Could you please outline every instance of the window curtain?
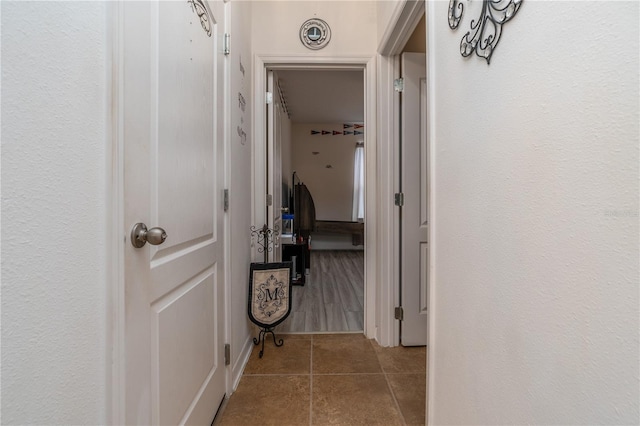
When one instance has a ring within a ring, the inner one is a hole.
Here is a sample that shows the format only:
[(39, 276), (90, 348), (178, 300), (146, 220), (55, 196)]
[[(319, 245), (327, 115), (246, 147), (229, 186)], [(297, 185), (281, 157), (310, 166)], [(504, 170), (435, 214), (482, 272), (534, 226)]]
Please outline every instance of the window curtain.
[(365, 204), (364, 197), (365, 192), (364, 153), (364, 146), (360, 144), (356, 146), (355, 154), (354, 171), (353, 212), (352, 216), (354, 221), (364, 221)]

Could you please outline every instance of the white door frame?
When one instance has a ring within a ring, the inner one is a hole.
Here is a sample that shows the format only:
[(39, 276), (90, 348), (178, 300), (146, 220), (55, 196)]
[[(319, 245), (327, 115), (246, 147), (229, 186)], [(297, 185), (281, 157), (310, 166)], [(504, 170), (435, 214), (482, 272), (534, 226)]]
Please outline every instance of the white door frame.
[[(429, 41), (432, 30), (429, 17), (433, 10), (433, 2), (424, 0), (401, 0), (397, 4), (392, 15), (391, 23), (387, 28), (379, 45), (380, 60), (379, 83), (379, 100), (380, 112), (378, 125), (380, 137), (394, 142), (388, 145), (386, 155), (382, 155), (379, 173), (381, 179), (379, 197), (384, 198), (392, 197), (398, 186), (399, 172), (398, 168), (399, 126), (398, 116), (399, 100), (398, 94), (393, 91), (393, 80), (399, 77), (399, 54), (424, 13), (426, 21), (427, 93), (427, 137), (431, 148), (428, 179), (429, 183), (429, 207), (430, 229), (428, 319), (428, 350), (432, 354), (436, 347), (435, 336), (436, 307), (434, 306), (436, 286), (435, 258), (436, 254), (436, 235), (433, 231), (436, 227), (435, 198), (434, 184), (435, 180), (434, 145), (433, 136), (435, 111), (433, 107), (434, 93), (430, 50)], [(385, 300), (393, 300), (396, 307), (399, 302), (399, 283), (398, 276), (399, 266), (398, 249), (399, 221), (398, 208), (382, 208), (381, 213), (392, 226), (394, 230), (380, 235), (380, 245), (394, 261), (386, 265), (380, 275), (381, 280), (393, 283)], [(427, 374), (426, 424), (433, 424), (432, 411), (428, 408), (433, 406), (435, 394), (433, 390), (433, 374)], [(391, 326), (394, 346), (399, 344), (399, 325), (394, 321), (395, 326)], [(428, 356), (427, 371), (435, 371), (434, 356)]]
[[(380, 314), (377, 302), (378, 286), (380, 282), (376, 265), (378, 260), (377, 239), (378, 222), (377, 217), (377, 180), (376, 176), (377, 162), (377, 155), (376, 120), (376, 56), (352, 57), (321, 57), (304, 55), (296, 56), (276, 56), (255, 54), (254, 59), (254, 79), (253, 144), (252, 199), (253, 225), (260, 226), (266, 222), (265, 208), (266, 204), (265, 183), (266, 171), (266, 126), (264, 110), (266, 86), (266, 69), (277, 70), (313, 69), (334, 70), (358, 69), (364, 71), (365, 97), (365, 123), (368, 123), (364, 137), (365, 149), (365, 179), (367, 183), (365, 197), (366, 214), (365, 227), (365, 239), (364, 334), (369, 338), (375, 338), (380, 341), (379, 331), (376, 320)], [(254, 251), (253, 258), (258, 259), (258, 254)]]
[[(427, 62), (426, 75), (427, 95), (426, 100), (427, 122), (426, 131), (427, 142), (430, 147), (429, 158), (429, 171), (428, 175), (429, 185), (429, 217), (430, 221), (429, 228), (429, 245), (430, 249), (429, 260), (429, 285), (428, 308), (428, 350), (433, 354), (437, 344), (435, 331), (436, 315), (435, 297), (437, 282), (436, 265), (435, 261), (436, 257), (437, 242), (436, 233), (437, 225), (435, 179), (436, 174), (435, 149), (436, 144), (435, 137), (436, 116), (435, 103), (435, 89), (434, 79), (430, 77), (433, 73), (433, 66), (434, 62), (429, 46), (429, 41), (433, 36), (433, 26), (429, 25), (431, 15), (435, 16), (433, 10), (434, 6), (433, 2), (428, 2), (425, 12), (426, 32), (426, 58)], [(433, 407), (435, 396), (433, 374), (428, 374), (427, 381), (427, 411), (426, 424), (433, 424), (433, 410), (428, 408)], [(428, 356), (427, 371), (435, 371), (435, 356)]]
[[(379, 109), (378, 126), (380, 138), (391, 142), (383, 147), (380, 154), (380, 163), (378, 173), (380, 181), (379, 196), (384, 200), (393, 200), (394, 194), (399, 191), (399, 144), (400, 123), (399, 118), (400, 101), (399, 93), (394, 90), (393, 85), (394, 80), (400, 77), (400, 53), (425, 12), (425, 2), (405, 0), (398, 2), (391, 19), (391, 23), (385, 32), (379, 46), (379, 84), (378, 95)], [(390, 225), (381, 231), (379, 239), (381, 258), (391, 260), (380, 264), (380, 279), (391, 284), (383, 289), (382, 300), (385, 305), (381, 308), (391, 313), (400, 303), (400, 283), (399, 279), (400, 263), (399, 254), (400, 250), (399, 239), (399, 209), (392, 203), (381, 203), (380, 210), (381, 222)], [(389, 338), (387, 345), (397, 347), (400, 343), (400, 323), (392, 316), (383, 326), (387, 331)]]

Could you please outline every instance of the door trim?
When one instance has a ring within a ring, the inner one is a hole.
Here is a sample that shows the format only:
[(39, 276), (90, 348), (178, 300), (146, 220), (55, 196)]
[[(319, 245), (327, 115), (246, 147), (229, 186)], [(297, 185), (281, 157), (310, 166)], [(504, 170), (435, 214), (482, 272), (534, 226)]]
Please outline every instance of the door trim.
[[(399, 77), (399, 64), (398, 55), (424, 13), (426, 22), (427, 96), (427, 137), (430, 148), (429, 173), (428, 177), (429, 183), (429, 265), (428, 326), (428, 351), (432, 353), (436, 347), (435, 335), (436, 309), (434, 305), (436, 286), (436, 275), (435, 260), (437, 248), (436, 233), (432, 231), (437, 227), (436, 204), (434, 187), (435, 179), (434, 130), (435, 124), (434, 91), (431, 62), (432, 54), (429, 43), (433, 30), (429, 24), (430, 16), (433, 12), (434, 2), (401, 0), (397, 4), (389, 24), (384, 33), (378, 49), (382, 69), (379, 81), (381, 89), (379, 93), (380, 119), (379, 123), (380, 133), (393, 142), (387, 157), (381, 158), (380, 176), (384, 181), (379, 189), (382, 199), (392, 197), (398, 185), (399, 169), (398, 171), (399, 123), (396, 113), (399, 107), (399, 99), (392, 89), (394, 79)], [(380, 243), (382, 247), (393, 247), (393, 263), (379, 276), (383, 280), (393, 283), (387, 301), (399, 296), (399, 271), (398, 246), (398, 229), (399, 219), (397, 209), (393, 208), (391, 213), (394, 230), (390, 240), (388, 234), (381, 235)], [(433, 424), (432, 408), (435, 397), (433, 375), (427, 373), (435, 370), (434, 357), (428, 355), (427, 368), (426, 424)], [(399, 344), (399, 327), (391, 327), (393, 331), (394, 345)]]
[(390, 314), (381, 316), (380, 327), (385, 338), (379, 343), (383, 346), (398, 346), (400, 337), (400, 324), (393, 314), (395, 307), (400, 306), (399, 277), (399, 241), (397, 237), (399, 233), (399, 212), (392, 200), (399, 187), (399, 172), (395, 164), (399, 156), (399, 93), (393, 89), (393, 80), (399, 77), (399, 55), (380, 56), (379, 75), (379, 113), (378, 130), (381, 139), (390, 142), (380, 147), (380, 157), (378, 173), (379, 196), (381, 200), (379, 209), (380, 223), (379, 247), (380, 258), (386, 260), (379, 264), (379, 277), (382, 282), (389, 283), (381, 288), (380, 309)]
[(379, 44), (378, 52), (382, 55), (389, 56), (399, 54), (413, 32), (425, 11), (425, 2), (422, 0), (403, 0), (398, 2), (391, 18), (392, 24), (387, 27)]
[[(399, 191), (400, 174), (399, 163), (399, 141), (400, 123), (399, 119), (400, 99), (399, 95), (393, 88), (393, 80), (400, 77), (400, 53), (425, 12), (425, 1), (403, 0), (398, 2), (379, 46), (380, 59), (379, 80), (379, 119), (378, 126), (380, 137), (390, 142), (384, 148), (384, 154), (380, 155), (379, 168), (378, 172), (380, 181), (379, 194), (381, 200), (392, 200), (395, 193)], [(398, 346), (400, 342), (400, 324), (392, 314), (395, 307), (400, 305), (400, 260), (399, 256), (400, 250), (399, 239), (400, 221), (399, 210), (390, 202), (380, 204), (381, 223), (389, 226), (380, 228), (379, 244), (382, 259), (391, 259), (380, 264), (379, 279), (390, 284), (381, 290), (381, 309), (391, 314), (381, 317), (381, 327), (385, 330), (382, 334), (389, 337), (380, 343), (384, 346)]]
[[(435, 297), (437, 284), (436, 256), (437, 248), (437, 235), (435, 231), (437, 229), (436, 198), (435, 186), (437, 165), (435, 161), (436, 143), (435, 135), (436, 117), (435, 92), (436, 88), (433, 77), (433, 51), (428, 44), (433, 35), (433, 28), (428, 23), (434, 12), (434, 3), (429, 1), (425, 12), (426, 32), (426, 88), (427, 92), (426, 101), (427, 120), (426, 124), (427, 142), (430, 147), (429, 158), (429, 172), (428, 176), (429, 184), (429, 242), (430, 251), (429, 258), (429, 273), (428, 328), (428, 345), (429, 351), (433, 352), (437, 346), (435, 326), (437, 320), (436, 315)], [(434, 424), (433, 411), (429, 408), (434, 406), (435, 392), (434, 374), (429, 374), (427, 378), (427, 409), (426, 424)], [(429, 356), (428, 360), (427, 371), (436, 371), (435, 356)]]
[(106, 7), (109, 24), (106, 37), (110, 50), (110, 61), (106, 76), (109, 87), (110, 104), (108, 110), (110, 126), (107, 137), (110, 147), (107, 168), (110, 172), (108, 184), (107, 227), (107, 251), (108, 273), (106, 293), (106, 322), (105, 326), (106, 338), (105, 356), (106, 370), (106, 415), (108, 424), (125, 424), (125, 362), (124, 358), (125, 340), (125, 294), (124, 265), (125, 237), (121, 234), (124, 227), (124, 175), (123, 100), (123, 86), (121, 80), (123, 69), (123, 35), (122, 31), (123, 17), (123, 8), (121, 2), (109, 2)]
[[(333, 70), (357, 69), (364, 71), (365, 91), (365, 123), (368, 123), (365, 135), (365, 152), (366, 174), (365, 179), (367, 183), (365, 198), (367, 217), (365, 224), (365, 285), (364, 334), (368, 337), (381, 341), (380, 331), (376, 325), (380, 314), (377, 304), (377, 298), (380, 282), (376, 265), (379, 259), (377, 248), (377, 231), (379, 224), (377, 218), (377, 209), (378, 205), (376, 172), (377, 164), (376, 109), (376, 56), (335, 57), (322, 57), (305, 55), (293, 56), (280, 56), (255, 54), (254, 59), (253, 77), (254, 81), (253, 140), (252, 159), (253, 166), (252, 187), (252, 213), (253, 224), (257, 226), (267, 222), (264, 207), (266, 204), (265, 183), (266, 169), (265, 161), (266, 155), (266, 124), (263, 112), (265, 102), (266, 82), (266, 70), (320, 69)], [(259, 258), (255, 250), (252, 254), (254, 261)]]

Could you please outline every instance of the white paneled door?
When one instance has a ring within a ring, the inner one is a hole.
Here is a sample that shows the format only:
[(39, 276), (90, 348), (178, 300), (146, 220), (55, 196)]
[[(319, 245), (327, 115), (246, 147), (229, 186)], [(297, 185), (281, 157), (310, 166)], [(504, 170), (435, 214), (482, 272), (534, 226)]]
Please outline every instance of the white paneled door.
[(401, 212), (401, 303), (403, 310), (403, 320), (401, 324), (401, 345), (406, 346), (427, 345), (427, 323), (429, 260), (428, 225), (428, 150), (426, 132), (426, 61), (425, 54), (417, 53), (402, 53), (401, 63), (404, 88), (401, 97), (401, 183), (404, 196), (404, 203)]
[[(210, 424), (225, 393), (224, 339), (223, 203), (224, 159), (224, 99), (225, 59), (223, 51), (225, 5), (220, 1), (181, 1), (122, 2), (119, 10), (120, 34), (120, 117), (124, 157), (125, 288), (124, 301), (124, 394), (122, 402), (126, 424)], [(131, 227), (139, 222), (166, 230), (166, 241), (158, 245), (162, 233), (158, 230), (147, 234), (148, 243), (138, 249), (132, 245)]]
[[(282, 109), (280, 92), (278, 81), (277, 73), (273, 71), (267, 71), (267, 89), (269, 99), (266, 104), (267, 112), (267, 197), (267, 209), (268, 227), (282, 233), (282, 214), (281, 210), (282, 204), (282, 155), (281, 151), (282, 141)], [(269, 261), (277, 262), (282, 260), (282, 248), (278, 240), (278, 245), (273, 247), (269, 254)]]

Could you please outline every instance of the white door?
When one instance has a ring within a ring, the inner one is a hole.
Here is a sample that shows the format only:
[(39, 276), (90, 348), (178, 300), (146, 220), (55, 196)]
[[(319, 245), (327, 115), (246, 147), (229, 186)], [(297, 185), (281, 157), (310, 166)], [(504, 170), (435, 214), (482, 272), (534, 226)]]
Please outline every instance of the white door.
[[(124, 219), (126, 236), (124, 257), (125, 267), (125, 348), (125, 394), (122, 401), (127, 424), (210, 424), (225, 393), (224, 341), (223, 200), (224, 123), (223, 119), (225, 62), (221, 44), (224, 31), (224, 5), (222, 1), (181, 1), (122, 2), (120, 18), (122, 28), (120, 87), (122, 133), (124, 149)], [(129, 227), (141, 221), (149, 227), (162, 227), (168, 236), (163, 244), (133, 248)]]
[[(281, 156), (282, 134), (282, 116), (283, 112), (280, 100), (281, 99), (278, 85), (277, 74), (273, 71), (268, 71), (267, 76), (267, 92), (271, 94), (271, 100), (267, 104), (267, 190), (268, 198), (267, 207), (268, 227), (282, 233), (282, 217), (281, 213), (282, 201), (282, 173)], [(270, 252), (269, 261), (280, 261), (282, 257), (282, 250), (278, 236), (277, 240), (278, 244), (274, 244)]]
[(427, 183), (428, 169), (428, 151), (426, 133), (426, 60), (424, 53), (403, 53), (401, 59), (402, 74), (404, 85), (401, 97), (401, 190), (404, 194), (404, 204), (401, 210), (401, 302), (403, 310), (403, 320), (401, 324), (401, 345), (406, 346), (427, 345), (428, 269), (429, 250), (428, 239), (428, 187)]

